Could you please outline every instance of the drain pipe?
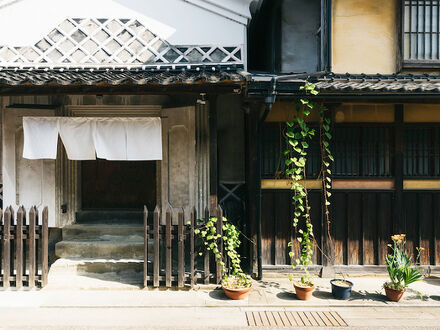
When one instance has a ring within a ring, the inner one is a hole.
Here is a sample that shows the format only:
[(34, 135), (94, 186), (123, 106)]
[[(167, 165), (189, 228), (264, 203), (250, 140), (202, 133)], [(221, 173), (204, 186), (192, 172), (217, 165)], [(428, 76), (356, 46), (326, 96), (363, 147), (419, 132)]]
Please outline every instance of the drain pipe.
[(257, 143), (258, 147), (257, 156), (257, 186), (256, 201), (257, 205), (256, 209), (257, 213), (256, 215), (257, 219), (257, 264), (258, 272), (257, 279), (260, 280), (262, 279), (262, 216), (262, 195), (261, 182), (262, 148), (262, 144), (263, 128), (264, 122), (268, 115), (274, 103), (276, 98), (275, 89), (276, 84), (276, 80), (274, 77), (272, 80), (272, 91), (264, 100), (265, 104), (265, 108), (264, 112), (262, 116), (259, 120), (257, 124)]

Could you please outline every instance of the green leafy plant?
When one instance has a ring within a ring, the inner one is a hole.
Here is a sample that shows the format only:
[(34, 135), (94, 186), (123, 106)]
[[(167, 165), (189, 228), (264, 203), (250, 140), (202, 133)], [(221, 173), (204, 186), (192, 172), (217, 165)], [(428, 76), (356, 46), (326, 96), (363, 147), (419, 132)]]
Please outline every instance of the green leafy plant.
[[(386, 282), (384, 286), (392, 289), (403, 290), (407, 288), (410, 284), (423, 279), (422, 271), (415, 265), (411, 263), (411, 257), (409, 257), (405, 249), (406, 239), (404, 234), (390, 236), (394, 244), (388, 244), (388, 247), (391, 249), (392, 253), (387, 255), (386, 260), (386, 266), (390, 278), (390, 282)], [(417, 248), (418, 253), (416, 259), (416, 264), (419, 264), (420, 256), (424, 248)]]
[[(218, 233), (217, 229), (218, 221), (219, 221), (217, 217), (211, 217), (199, 228), (195, 229), (195, 234), (200, 236), (207, 251), (212, 251), (218, 264), (221, 266), (223, 276), (222, 285), (228, 288), (234, 289), (247, 288), (252, 285), (252, 280), (250, 276), (245, 274), (241, 267), (241, 257), (237, 250), (241, 246), (240, 236), (240, 232), (235, 225), (229, 223), (225, 217), (223, 217), (221, 226), (223, 234)], [(222, 252), (220, 248), (221, 242), (223, 242), (223, 246), (225, 251), (226, 257)], [(226, 261), (228, 261), (229, 267), (227, 267)], [(202, 222), (205, 220), (198, 220), (198, 222)], [(200, 252), (201, 256), (204, 253)]]
[[(308, 94), (314, 96), (319, 94), (314, 84), (307, 82), (299, 88), (305, 92), (305, 97), (301, 98), (296, 107), (296, 112), (291, 121), (286, 121), (286, 133), (285, 133), (288, 149), (284, 152), (286, 168), (286, 174), (291, 180), (291, 188), (293, 191), (292, 203), (294, 207), (293, 226), (299, 235), (297, 239), (300, 245), (300, 254), (295, 258), (293, 250), (289, 254), (293, 261), (292, 265), (294, 268), (298, 267), (305, 272), (299, 282), (304, 286), (313, 286), (313, 282), (308, 269), (312, 262), (314, 247), (316, 243), (313, 232), (313, 226), (311, 222), (310, 213), (311, 208), (309, 204), (307, 187), (305, 185), (307, 159), (309, 144), (316, 132), (315, 129), (309, 127), (306, 118), (310, 115), (312, 111), (318, 111), (320, 126), (321, 171), (320, 175), (322, 182), (325, 207), (325, 215), (328, 225), (328, 234), (330, 238), (329, 223), (330, 223), (328, 206), (330, 205), (331, 190), (331, 162), (334, 160), (330, 150), (330, 140), (332, 137), (330, 133), (330, 119), (325, 117), (326, 108), (322, 105), (319, 106), (307, 98)], [(304, 225), (298, 230), (298, 223), (303, 220)], [(293, 242), (289, 242), (288, 246), (293, 247)], [(294, 278), (290, 276), (291, 281)]]

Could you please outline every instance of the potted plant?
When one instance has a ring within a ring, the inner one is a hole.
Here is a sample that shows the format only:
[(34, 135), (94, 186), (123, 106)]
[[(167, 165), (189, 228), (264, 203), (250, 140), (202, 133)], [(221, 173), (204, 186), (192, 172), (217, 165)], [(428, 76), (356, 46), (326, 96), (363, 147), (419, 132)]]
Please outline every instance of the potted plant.
[[(304, 275), (298, 280), (293, 283), (297, 297), (301, 300), (306, 300), (310, 299), (315, 288), (314, 284), (309, 271), (308, 266), (312, 264), (313, 249), (313, 242), (309, 237), (313, 237), (312, 226), (308, 221), (305, 226), (310, 227), (307, 231), (299, 230), (302, 236), (297, 238), (300, 243), (301, 247), (301, 253), (299, 257), (292, 266), (297, 267), (299, 266), (302, 271), (304, 271)], [(293, 277), (291, 274), (289, 278), (293, 282)]]
[[(415, 265), (411, 263), (411, 259), (405, 250), (406, 239), (404, 234), (390, 236), (394, 245), (388, 244), (388, 246), (393, 253), (387, 255), (386, 260), (386, 267), (391, 281), (384, 283), (384, 287), (387, 297), (392, 301), (398, 302), (402, 297), (407, 288), (410, 284), (423, 279), (423, 276), (420, 269), (418, 269)], [(417, 248), (418, 252), (416, 263), (418, 264), (420, 259), (420, 255), (423, 248)]]
[[(317, 96), (318, 92), (315, 85), (306, 81), (299, 89), (304, 91), (304, 97), (300, 98), (296, 106), (296, 112), (291, 121), (287, 121), (285, 135), (287, 148), (284, 152), (285, 156), (286, 174), (290, 179), (291, 189), (293, 193), (292, 202), (294, 208), (293, 225), (298, 234), (297, 238), (300, 250), (299, 256), (295, 260), (293, 251), (289, 252), (293, 268), (299, 267), (305, 274), (298, 280), (293, 283), (297, 297), (302, 300), (310, 299), (315, 287), (309, 272), (308, 267), (312, 264), (313, 250), (315, 242), (311, 217), (311, 207), (308, 199), (307, 178), (307, 165), (309, 144), (317, 131), (308, 124), (307, 118), (313, 110), (319, 115), (319, 137), (321, 153), (321, 168), (320, 177), (322, 184), (324, 203), (324, 214), (327, 225), (327, 235), (331, 242), (329, 209), (331, 192), (331, 164), (334, 160), (330, 148), (330, 141), (332, 137), (330, 133), (330, 118), (324, 114), (327, 109), (322, 105), (316, 104), (308, 99), (308, 95)], [(297, 230), (299, 222), (302, 229)], [(289, 242), (289, 246), (293, 247), (293, 242)], [(289, 280), (293, 280), (292, 274)]]
[[(223, 236), (217, 233), (217, 227), (218, 217), (210, 217), (203, 227), (195, 230), (195, 234), (200, 234), (208, 251), (212, 251), (214, 254), (217, 262), (221, 265), (223, 277), (221, 284), (226, 295), (231, 299), (238, 300), (245, 299), (249, 294), (252, 288), (252, 280), (250, 276), (244, 273), (241, 267), (241, 257), (237, 250), (241, 244), (239, 230), (232, 224), (227, 222), (225, 217), (222, 218), (222, 222)], [(228, 259), (230, 267), (226, 267), (224, 254), (220, 253), (219, 246), (220, 240), (223, 240), (224, 249)]]
[(345, 300), (349, 298), (351, 294), (351, 291), (353, 284), (352, 282), (344, 279), (333, 279), (330, 281), (332, 288), (332, 294), (335, 299), (340, 299)]

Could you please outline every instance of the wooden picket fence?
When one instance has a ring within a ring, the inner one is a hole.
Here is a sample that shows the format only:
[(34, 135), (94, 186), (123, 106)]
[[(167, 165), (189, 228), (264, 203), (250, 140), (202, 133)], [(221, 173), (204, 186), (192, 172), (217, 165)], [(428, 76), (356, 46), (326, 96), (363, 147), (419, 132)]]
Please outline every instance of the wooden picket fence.
[(25, 207), (20, 207), (16, 214), (16, 221), (14, 221), (15, 212), (10, 205), (4, 212), (3, 217), (0, 210), (0, 229), (0, 283), (0, 287), (7, 288), (14, 286), (19, 289), (25, 286), (30, 288), (39, 287), (43, 287), (47, 284), (48, 274), (48, 208), (45, 206), (40, 218), (39, 213), (36, 207), (31, 207), (26, 218)]
[[(176, 286), (180, 288), (187, 286), (192, 288), (198, 283), (205, 284), (220, 283), (222, 276), (221, 266), (216, 262), (214, 254), (202, 248), (200, 240), (194, 232), (197, 228), (202, 226), (208, 217), (217, 217), (221, 220), (224, 214), (220, 206), (211, 214), (207, 208), (202, 217), (198, 217), (196, 209), (192, 210), (188, 219), (185, 218), (185, 213), (183, 209), (179, 209), (177, 213), (177, 225), (173, 224), (175, 219), (173, 217), (175, 213), (168, 207), (164, 215), (164, 222), (159, 207), (156, 207), (151, 216), (145, 206), (144, 208), (144, 286), (157, 287), (162, 286), (169, 287)], [(217, 221), (217, 233), (222, 234), (222, 221)], [(149, 257), (149, 240), (152, 244), (153, 250)], [(223, 243), (219, 247), (219, 251), (223, 254)], [(201, 257), (199, 252), (203, 252)], [(177, 256), (177, 260), (172, 256)]]

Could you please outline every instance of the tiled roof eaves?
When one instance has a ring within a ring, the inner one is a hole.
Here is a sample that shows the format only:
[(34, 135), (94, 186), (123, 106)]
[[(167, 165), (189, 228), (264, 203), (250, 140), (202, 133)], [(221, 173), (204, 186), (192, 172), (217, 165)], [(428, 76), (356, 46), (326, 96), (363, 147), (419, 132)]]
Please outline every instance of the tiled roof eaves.
[[(389, 94), (398, 93), (428, 93), (435, 94), (440, 93), (440, 75), (416, 74), (403, 74), (385, 75), (377, 74), (373, 75), (361, 74), (347, 74), (319, 73), (311, 75), (308, 79), (307, 74), (293, 75), (284, 79), (279, 79), (276, 84), (276, 89), (285, 93), (290, 91), (291, 93), (299, 92), (299, 87), (305, 79), (315, 84), (322, 94), (329, 94), (340, 93), (344, 94), (357, 93), (391, 93)], [(249, 87), (251, 91), (254, 85), (257, 89), (261, 89), (266, 84), (268, 88), (274, 75), (254, 75), (251, 80)]]
[(222, 69), (211, 67), (206, 69), (192, 70), (122, 70), (118, 69), (114, 70), (80, 70), (76, 69), (72, 70), (63, 70), (59, 69), (41, 70), (9, 69), (0, 69), (0, 84), (11, 86), (34, 86), (57, 85), (63, 86), (80, 85), (90, 86), (99, 85), (111, 85), (113, 86), (127, 84), (139, 85), (156, 84), (162, 85), (181, 84), (195, 84), (200, 83), (213, 84), (226, 82), (239, 83), (245, 82), (245, 77), (241, 75), (238, 68)]

